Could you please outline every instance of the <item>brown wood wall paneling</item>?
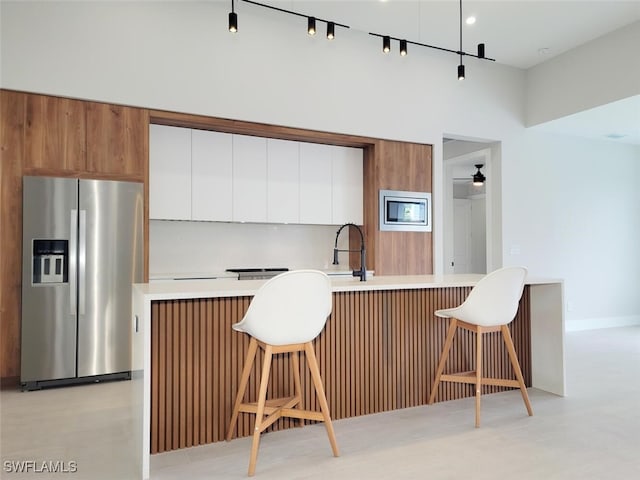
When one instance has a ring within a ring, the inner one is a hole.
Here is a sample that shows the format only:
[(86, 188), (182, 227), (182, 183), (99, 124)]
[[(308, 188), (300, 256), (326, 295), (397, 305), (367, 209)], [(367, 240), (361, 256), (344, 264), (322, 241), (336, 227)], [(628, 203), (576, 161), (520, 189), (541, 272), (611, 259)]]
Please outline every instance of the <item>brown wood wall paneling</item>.
[[(435, 317), (433, 311), (458, 305), (466, 298), (470, 288), (448, 288), (392, 291), (375, 291), (335, 293), (332, 314), (314, 344), (333, 420), (426, 404), (449, 321)], [(250, 297), (194, 300), (152, 302), (152, 357), (151, 454), (224, 440), (249, 342), (249, 336), (233, 331), (231, 325), (242, 318), (250, 302)], [(526, 287), (517, 315), (510, 327), (527, 386), (531, 384), (531, 364), (529, 306), (529, 291)], [(486, 334), (484, 374), (496, 376), (513, 376), (507, 353), (498, 334)], [(470, 332), (458, 331), (446, 371), (468, 370), (472, 368), (476, 345)], [(285, 396), (294, 392), (289, 361), (283, 354), (274, 359), (268, 393), (268, 397)], [(437, 401), (445, 401), (474, 395), (473, 386), (446, 382), (440, 385)], [(301, 364), (305, 408), (319, 409), (304, 359)], [(255, 400), (258, 389), (258, 377), (263, 355), (259, 352), (259, 359), (251, 375), (246, 400)], [(251, 436), (254, 416), (241, 413), (236, 436)], [(280, 419), (268, 431), (293, 427), (295, 420)], [(505, 387), (483, 387), (484, 393), (503, 391)]]
[(0, 232), (0, 294), (0, 377), (18, 377), (20, 353), (19, 345), (20, 333), (21, 266), (22, 220), (22, 176), (24, 148), (24, 124), (26, 104), (26, 97), (1, 90), (0, 95), (0, 166), (0, 209), (1, 213)]
[(378, 207), (380, 189), (428, 192), (432, 192), (432, 145), (426, 145), (383, 140), (378, 142), (370, 148), (370, 152), (365, 157), (364, 186), (364, 200), (365, 224), (367, 235), (367, 243), (374, 246), (370, 256), (372, 267), (378, 275), (398, 275), (429, 274), (433, 273), (432, 232), (392, 232), (379, 230)]
[(25, 171), (36, 171), (70, 173), (84, 172), (86, 168), (86, 118), (85, 105), (83, 101), (33, 94), (27, 94), (26, 99), (25, 148), (24, 165)]
[(87, 128), (86, 132), (87, 140), (87, 172), (116, 175), (145, 181), (145, 166), (148, 162), (148, 114), (147, 110), (93, 102), (86, 102)]

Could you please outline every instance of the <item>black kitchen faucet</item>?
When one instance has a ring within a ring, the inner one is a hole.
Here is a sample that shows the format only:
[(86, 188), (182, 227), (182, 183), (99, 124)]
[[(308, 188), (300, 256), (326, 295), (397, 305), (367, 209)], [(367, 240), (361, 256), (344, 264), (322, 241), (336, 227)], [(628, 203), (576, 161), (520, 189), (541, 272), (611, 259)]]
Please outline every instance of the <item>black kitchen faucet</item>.
[[(365, 245), (364, 236), (360, 227), (353, 223), (346, 223), (339, 228), (336, 234), (335, 243), (333, 252), (334, 256), (333, 265), (339, 265), (338, 256), (338, 252), (360, 252), (360, 270), (353, 270), (353, 276), (359, 277), (361, 281), (366, 281)], [(337, 249), (339, 235), (345, 227), (353, 227), (357, 229), (360, 235), (361, 241), (361, 245), (359, 250), (345, 249)]]

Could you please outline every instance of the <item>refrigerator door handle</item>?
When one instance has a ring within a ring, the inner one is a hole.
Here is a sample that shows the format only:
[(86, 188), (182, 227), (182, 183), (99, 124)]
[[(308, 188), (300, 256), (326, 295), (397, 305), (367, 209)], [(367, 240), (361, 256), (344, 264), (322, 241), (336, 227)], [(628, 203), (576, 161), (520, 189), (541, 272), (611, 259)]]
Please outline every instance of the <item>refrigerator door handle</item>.
[(76, 316), (77, 288), (77, 224), (78, 212), (75, 208), (70, 211), (70, 225), (68, 261), (69, 275), (70, 304), (69, 306), (71, 316)]
[(79, 220), (78, 225), (79, 225), (78, 238), (78, 315), (85, 315), (86, 293), (86, 210), (80, 210)]

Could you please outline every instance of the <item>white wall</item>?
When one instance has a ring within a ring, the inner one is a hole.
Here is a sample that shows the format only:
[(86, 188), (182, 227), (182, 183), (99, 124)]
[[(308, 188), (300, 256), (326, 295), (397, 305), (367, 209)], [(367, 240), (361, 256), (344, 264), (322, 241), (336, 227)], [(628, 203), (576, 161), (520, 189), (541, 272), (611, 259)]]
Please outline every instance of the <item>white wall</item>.
[(565, 278), (565, 300), (570, 308), (565, 317), (572, 328), (577, 328), (576, 321), (590, 322), (597, 318), (611, 325), (640, 320), (640, 298), (635, 291), (640, 282), (640, 190), (637, 186), (640, 175), (640, 148), (628, 145), (617, 145), (604, 141), (579, 139), (527, 130), (513, 149), (502, 153), (511, 160), (503, 164), (504, 185), (503, 223), (504, 263), (527, 265), (531, 274)]
[[(492, 236), (504, 263), (525, 263), (533, 273), (566, 278), (567, 296), (575, 307), (570, 318), (583, 319), (605, 316), (640, 316), (636, 287), (638, 283), (638, 201), (638, 150), (582, 140), (560, 139), (524, 130), (525, 72), (497, 64), (467, 59), (467, 80), (456, 81), (457, 57), (425, 49), (412, 49), (410, 56), (382, 55), (378, 39), (354, 30), (344, 31), (331, 43), (319, 35), (312, 39), (286, 16), (266, 13), (261, 9), (242, 9), (239, 34), (229, 34), (226, 27), (229, 2), (1, 2), (1, 43), (0, 86), (6, 88), (312, 129), (434, 144), (434, 222), (435, 272), (442, 272), (442, 146), (443, 134), (496, 140), (502, 147), (492, 159), (495, 200), (504, 207), (494, 215), (499, 224)], [(595, 198), (616, 209), (585, 215), (585, 204)], [(585, 235), (586, 219), (594, 220), (602, 227), (596, 235)], [(526, 179), (530, 171), (545, 184), (543, 192)], [(577, 172), (587, 172), (589, 186), (573, 180)], [(510, 245), (521, 245), (521, 254), (516, 259), (510, 255)], [(600, 280), (603, 272), (610, 274), (605, 281)]]
[(527, 75), (527, 98), (526, 125), (531, 126), (640, 94), (640, 60), (638, 54), (638, 45), (640, 45), (640, 22), (636, 22), (555, 57), (528, 70)]

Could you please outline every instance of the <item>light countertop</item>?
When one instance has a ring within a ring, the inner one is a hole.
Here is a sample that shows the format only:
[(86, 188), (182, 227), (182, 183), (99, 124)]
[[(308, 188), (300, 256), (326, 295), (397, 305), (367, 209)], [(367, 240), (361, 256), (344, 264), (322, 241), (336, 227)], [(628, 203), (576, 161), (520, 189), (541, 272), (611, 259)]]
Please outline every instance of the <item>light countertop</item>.
[[(232, 278), (169, 280), (134, 285), (135, 290), (150, 300), (162, 300), (196, 298), (213, 298), (222, 297), (253, 296), (267, 280), (244, 280), (240, 281)], [(390, 276), (374, 276), (362, 283), (358, 278), (342, 276), (332, 277), (333, 292), (417, 289), (473, 286), (484, 276), (480, 274), (463, 274), (461, 275), (412, 275)], [(527, 285), (563, 283), (561, 279), (539, 278), (528, 277), (526, 281)]]

